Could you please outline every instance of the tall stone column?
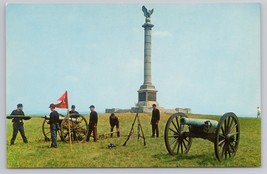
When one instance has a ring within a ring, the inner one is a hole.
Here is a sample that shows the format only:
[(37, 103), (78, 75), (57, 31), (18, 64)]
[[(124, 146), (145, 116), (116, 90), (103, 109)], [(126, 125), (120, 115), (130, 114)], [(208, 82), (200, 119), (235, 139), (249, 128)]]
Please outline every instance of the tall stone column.
[(142, 27), (144, 28), (144, 85), (152, 85), (151, 72), (151, 30), (154, 25), (149, 23), (145, 23)]
[(158, 103), (156, 99), (156, 95), (157, 91), (152, 83), (152, 71), (151, 64), (152, 66), (151, 55), (152, 35), (151, 31), (154, 26), (151, 22), (150, 18), (153, 12), (153, 9), (148, 11), (143, 5), (142, 9), (144, 13), (145, 18), (145, 22), (142, 26), (144, 29), (144, 82), (143, 84), (138, 91), (138, 104), (137, 104), (140, 108), (140, 112), (151, 112), (152, 104), (154, 104), (158, 105)]

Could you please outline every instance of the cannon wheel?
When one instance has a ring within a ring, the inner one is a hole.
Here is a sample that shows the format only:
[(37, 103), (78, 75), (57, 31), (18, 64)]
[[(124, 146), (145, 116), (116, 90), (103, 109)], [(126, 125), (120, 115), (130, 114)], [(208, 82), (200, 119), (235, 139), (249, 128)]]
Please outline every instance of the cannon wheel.
[[(49, 126), (48, 121), (50, 120), (45, 118), (42, 124), (42, 130), (45, 140), (46, 141), (50, 141), (51, 134), (50, 133), (50, 124)], [(59, 137), (61, 137), (61, 133), (59, 129), (58, 131)], [(64, 117), (62, 114), (58, 114), (63, 117)]]
[(69, 120), (66, 118), (62, 121), (60, 131), (61, 129), (61, 137), (65, 142), (69, 142), (70, 141), (69, 132), (69, 124), (70, 122), (70, 131), (72, 139), (72, 141), (78, 141), (76, 142), (82, 141), (86, 139), (86, 135), (88, 131), (87, 129), (88, 129), (86, 118), (79, 114), (76, 115), (70, 116)]
[(183, 113), (176, 113), (172, 115), (171, 115), (166, 124), (165, 129), (164, 135), (165, 145), (169, 153), (169, 154), (173, 155), (178, 154), (187, 154), (190, 149), (192, 142), (192, 138), (184, 135), (186, 134), (183, 133), (191, 131), (190, 130), (190, 128), (188, 125), (184, 125), (180, 123), (180, 118), (183, 117), (188, 117)]
[(49, 126), (48, 121), (50, 120), (44, 119), (42, 126), (42, 131), (45, 138), (45, 141), (50, 141), (50, 137), (49, 139), (50, 135), (50, 124)]
[(234, 157), (238, 148), (239, 141), (240, 137), (240, 128), (237, 116), (233, 113), (225, 113), (221, 118), (217, 127), (215, 134), (215, 138), (214, 147), (216, 156), (219, 161)]

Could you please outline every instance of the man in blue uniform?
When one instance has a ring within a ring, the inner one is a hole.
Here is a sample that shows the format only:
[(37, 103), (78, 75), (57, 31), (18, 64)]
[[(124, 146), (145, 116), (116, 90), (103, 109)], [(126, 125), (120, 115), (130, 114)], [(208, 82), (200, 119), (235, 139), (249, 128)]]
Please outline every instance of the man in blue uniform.
[(52, 141), (51, 144), (51, 148), (57, 148), (57, 129), (59, 122), (59, 115), (58, 113), (55, 109), (55, 105), (54, 104), (50, 104), (49, 108), (50, 108), (51, 111), (48, 124), (50, 124), (51, 140)]
[[(14, 145), (15, 140), (18, 132), (19, 131), (22, 137), (23, 141), (25, 144), (29, 142), (28, 141), (25, 135), (23, 123), (23, 119), (21, 118), (14, 118), (12, 119), (13, 125), (13, 133), (10, 145)], [(13, 115), (14, 116), (24, 116), (24, 112), (21, 110), (23, 110), (23, 106), (22, 104), (18, 104), (17, 107), (17, 109), (12, 111), (11, 116)]]
[(94, 142), (98, 141), (97, 140), (97, 128), (98, 116), (96, 110), (95, 112), (95, 107), (96, 106), (92, 105), (89, 107), (91, 112), (90, 111), (89, 124), (89, 129), (87, 135), (86, 141), (88, 142), (90, 139), (91, 134), (93, 131)]

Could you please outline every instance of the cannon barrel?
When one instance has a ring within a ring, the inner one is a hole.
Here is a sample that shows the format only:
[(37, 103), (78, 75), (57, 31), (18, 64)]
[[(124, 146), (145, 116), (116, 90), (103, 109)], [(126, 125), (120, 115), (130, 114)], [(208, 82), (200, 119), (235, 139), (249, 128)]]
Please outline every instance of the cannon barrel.
[(31, 119), (31, 116), (19, 115), (9, 115), (11, 116), (6, 116), (7, 119), (19, 118), (24, 120), (28, 120)]
[[(42, 116), (41, 118), (45, 118), (45, 119), (49, 120), (50, 116), (51, 115), (44, 115), (46, 116)], [(59, 120), (63, 120), (65, 117), (66, 116), (60, 115), (59, 116)]]
[(183, 117), (181, 117), (180, 120), (181, 124), (192, 125), (192, 126), (201, 127), (201, 126), (212, 127), (216, 129), (218, 124), (218, 122), (214, 120), (202, 119), (195, 119)]

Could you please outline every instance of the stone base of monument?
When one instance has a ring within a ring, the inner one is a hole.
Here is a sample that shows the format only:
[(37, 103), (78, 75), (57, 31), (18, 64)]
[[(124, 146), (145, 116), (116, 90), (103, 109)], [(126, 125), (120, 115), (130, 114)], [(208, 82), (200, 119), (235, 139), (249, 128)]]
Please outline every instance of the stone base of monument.
[[(162, 107), (156, 107), (159, 109), (160, 113), (172, 113), (170, 114), (180, 112), (188, 114), (188, 113), (192, 113), (191, 110), (191, 108), (180, 108), (170, 109)], [(151, 113), (152, 111), (152, 107), (145, 106), (141, 106), (143, 107), (140, 107), (139, 112), (142, 113)], [(139, 107), (132, 107), (132, 112), (137, 112), (138, 108)]]
[[(140, 108), (136, 107), (132, 107), (131, 109), (125, 109), (115, 108), (107, 109), (106, 108), (105, 113), (136, 113), (138, 111), (140, 113), (151, 113), (152, 111), (152, 107), (146, 106), (141, 106)], [(192, 112), (191, 108), (181, 108), (169, 109), (161, 107), (156, 107), (159, 109), (160, 113), (171, 113), (169, 114), (174, 113), (181, 112), (186, 114), (191, 113), (192, 113)]]
[(105, 113), (132, 113), (132, 109), (124, 109), (116, 108), (112, 108), (110, 109), (105, 109)]

